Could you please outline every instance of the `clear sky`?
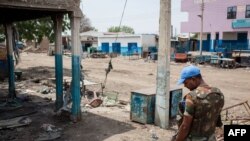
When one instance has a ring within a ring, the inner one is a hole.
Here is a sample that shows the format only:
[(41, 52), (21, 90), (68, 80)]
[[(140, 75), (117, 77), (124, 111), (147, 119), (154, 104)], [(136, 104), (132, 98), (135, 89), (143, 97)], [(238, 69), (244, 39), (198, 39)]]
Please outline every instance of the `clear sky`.
[[(159, 16), (160, 0), (128, 0), (123, 19), (122, 24), (128, 26), (132, 27), (135, 31), (135, 33), (158, 33), (159, 29)], [(126, 0), (82, 0), (81, 7), (84, 13), (90, 20), (92, 25), (101, 32), (106, 32), (109, 27), (114, 26), (118, 26), (120, 21), (125, 1)], [(172, 0), (172, 24), (176, 30), (176, 33), (179, 34), (180, 32), (180, 22), (188, 20), (186, 14), (180, 12), (181, 0)], [(175, 29), (174, 32), (175, 35)]]

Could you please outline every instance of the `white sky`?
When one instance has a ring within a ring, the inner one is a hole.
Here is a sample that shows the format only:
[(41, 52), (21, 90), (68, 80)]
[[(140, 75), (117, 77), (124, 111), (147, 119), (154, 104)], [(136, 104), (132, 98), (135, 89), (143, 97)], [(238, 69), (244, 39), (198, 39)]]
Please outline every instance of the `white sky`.
[[(128, 26), (132, 27), (135, 31), (135, 33), (158, 33), (159, 21), (159, 14), (160, 0), (128, 0), (123, 19), (122, 24)], [(119, 26), (119, 24), (125, 2), (125, 0), (82, 0), (81, 7), (84, 13), (90, 20), (92, 25), (101, 32), (106, 32), (109, 27), (114, 26)], [(186, 14), (180, 12), (181, 0), (172, 0), (172, 24), (176, 30), (177, 34), (181, 33), (180, 32), (180, 22), (188, 20)], [(175, 34), (175, 29), (173, 33)]]

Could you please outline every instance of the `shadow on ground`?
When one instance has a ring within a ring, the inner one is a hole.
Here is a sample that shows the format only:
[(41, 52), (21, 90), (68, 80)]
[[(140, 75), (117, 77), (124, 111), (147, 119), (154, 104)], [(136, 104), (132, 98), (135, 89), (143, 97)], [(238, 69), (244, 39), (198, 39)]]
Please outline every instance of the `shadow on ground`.
[[(9, 129), (0, 129), (0, 140), (9, 141), (7, 140), (16, 141), (21, 141), (25, 140), (30, 141), (36, 140), (42, 131), (41, 126), (44, 124), (51, 124), (57, 127), (62, 129), (62, 136), (56, 140), (61, 141), (68, 140), (81, 141), (86, 140), (97, 141), (101, 141), (106, 139), (117, 134), (121, 134), (135, 129), (131, 124), (124, 122), (119, 121), (112, 119), (99, 115), (94, 114), (89, 112), (82, 115), (82, 120), (76, 123), (71, 122), (68, 117), (59, 117), (55, 115), (54, 111), (55, 105), (55, 101), (38, 92), (34, 91), (32, 95), (28, 92), (24, 93), (20, 92), (29, 89), (29, 85), (34, 86), (38, 88), (43, 85), (34, 82), (26, 83), (26, 80), (35, 79), (37, 78), (42, 79), (50, 78), (54, 76), (54, 68), (50, 67), (34, 67), (22, 70), (24, 79), (22, 79), (16, 83), (25, 83), (26, 86), (19, 87), (17, 95), (22, 103), (23, 107), (18, 109), (9, 111), (5, 110), (0, 110), (0, 120), (2, 120), (17, 117), (26, 114), (32, 121), (30, 125)], [(8, 80), (0, 83), (0, 103), (6, 101), (8, 92)], [(70, 76), (71, 71), (67, 69), (63, 69), (65, 74)], [(51, 93), (46, 95), (52, 95)]]

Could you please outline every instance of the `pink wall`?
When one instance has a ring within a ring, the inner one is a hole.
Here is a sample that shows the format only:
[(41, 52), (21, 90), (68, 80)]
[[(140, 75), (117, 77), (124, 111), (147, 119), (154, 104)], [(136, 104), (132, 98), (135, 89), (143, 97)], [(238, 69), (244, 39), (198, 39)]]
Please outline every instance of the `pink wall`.
[[(227, 7), (234, 6), (239, 6), (243, 7), (243, 10), (239, 10), (239, 7), (237, 7), (237, 14), (236, 19), (245, 19), (245, 9), (246, 5), (250, 5), (250, 0), (209, 0), (212, 2), (206, 3), (205, 3), (203, 32), (211, 32), (209, 33), (222, 32), (246, 31), (250, 32), (250, 28), (248, 28), (232, 29), (232, 21), (235, 19), (227, 19)], [(183, 12), (187, 12), (188, 14), (188, 21), (186, 22), (182, 22), (181, 25), (181, 32), (184, 33), (195, 33), (200, 32), (200, 18), (196, 15), (199, 15), (201, 12), (200, 8), (200, 4), (196, 4), (195, 5), (194, 0), (182, 0), (181, 3), (181, 11)], [(208, 0), (203, 0), (206, 1)]]

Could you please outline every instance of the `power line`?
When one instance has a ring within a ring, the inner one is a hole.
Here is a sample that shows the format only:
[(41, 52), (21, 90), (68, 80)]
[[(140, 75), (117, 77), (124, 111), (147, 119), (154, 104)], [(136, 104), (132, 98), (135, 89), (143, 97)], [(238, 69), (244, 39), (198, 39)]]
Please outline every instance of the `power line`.
[[(109, 64), (107, 69), (105, 69), (106, 73), (103, 85), (102, 86), (102, 92), (103, 90), (104, 89), (106, 84), (107, 78), (108, 75), (111, 70), (112, 68), (113, 70), (112, 59), (112, 55), (110, 55), (110, 59)], [(121, 25), (123, 18), (127, 3), (127, 0), (126, 0), (124, 5), (122, 15), (120, 21), (118, 30), (119, 29), (120, 30)], [(117, 32), (115, 40), (115, 44), (116, 42), (118, 37), (118, 33), (120, 32)]]
[[(120, 30), (121, 25), (123, 18), (124, 14), (127, 3), (127, 0), (126, 0), (124, 5), (122, 15), (120, 20), (119, 27), (118, 26), (119, 32)], [(118, 32), (115, 39), (115, 44), (116, 42), (118, 37), (118, 33), (120, 33)], [(112, 57), (111, 56), (111, 58), (112, 58)]]

